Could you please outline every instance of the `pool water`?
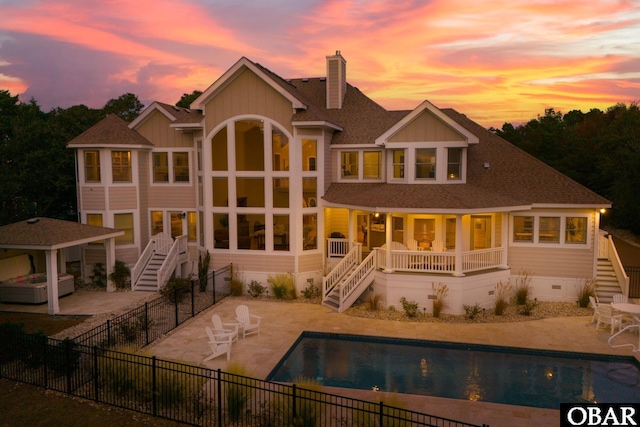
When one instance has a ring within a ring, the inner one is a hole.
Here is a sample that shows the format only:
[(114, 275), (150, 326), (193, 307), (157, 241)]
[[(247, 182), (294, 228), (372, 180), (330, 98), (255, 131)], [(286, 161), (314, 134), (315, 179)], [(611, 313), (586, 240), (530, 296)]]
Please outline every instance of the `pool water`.
[(627, 403), (640, 402), (640, 364), (632, 357), (607, 356), (581, 353), (518, 349), (514, 348), (416, 340), (396, 339), (349, 335), (311, 333), (305, 332), (269, 375), (268, 380), (282, 382), (295, 382), (302, 378), (314, 379), (327, 386), (383, 391), (545, 408), (559, 409), (561, 403)]

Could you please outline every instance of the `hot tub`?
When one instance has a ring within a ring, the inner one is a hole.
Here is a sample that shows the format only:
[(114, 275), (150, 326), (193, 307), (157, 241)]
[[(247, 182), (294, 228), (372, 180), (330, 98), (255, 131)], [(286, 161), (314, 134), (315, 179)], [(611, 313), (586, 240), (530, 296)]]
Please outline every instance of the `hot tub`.
[[(47, 291), (47, 279), (46, 274), (37, 273), (17, 277), (1, 282), (0, 283), (0, 301), (7, 303), (17, 303), (40, 304), (48, 302)], [(74, 292), (74, 277), (68, 274), (58, 276), (58, 293), (60, 297), (67, 295)]]

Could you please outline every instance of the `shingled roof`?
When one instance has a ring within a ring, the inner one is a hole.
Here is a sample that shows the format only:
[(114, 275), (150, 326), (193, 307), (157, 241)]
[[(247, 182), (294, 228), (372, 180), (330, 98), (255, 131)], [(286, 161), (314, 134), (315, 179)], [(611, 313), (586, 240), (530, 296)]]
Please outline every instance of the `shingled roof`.
[(0, 227), (0, 248), (13, 248), (36, 249), (42, 250), (47, 249), (58, 249), (123, 235), (124, 231), (103, 227), (99, 227), (67, 221), (49, 218), (38, 217)]
[(137, 132), (129, 128), (127, 122), (114, 114), (110, 114), (104, 119), (81, 134), (69, 142), (67, 146), (84, 146), (88, 145), (100, 147), (118, 145), (127, 145), (136, 146), (151, 147), (154, 145)]

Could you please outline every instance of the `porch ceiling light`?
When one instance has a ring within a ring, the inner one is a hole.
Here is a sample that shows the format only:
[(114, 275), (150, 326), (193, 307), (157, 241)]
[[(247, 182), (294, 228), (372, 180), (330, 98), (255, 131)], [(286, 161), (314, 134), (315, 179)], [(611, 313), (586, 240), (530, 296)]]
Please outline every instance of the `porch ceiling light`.
[(606, 213), (606, 209), (605, 208), (601, 208), (600, 211), (601, 214), (605, 214)]
[(380, 216), (379, 212), (375, 212), (377, 213), (374, 213), (374, 217), (378, 218)]

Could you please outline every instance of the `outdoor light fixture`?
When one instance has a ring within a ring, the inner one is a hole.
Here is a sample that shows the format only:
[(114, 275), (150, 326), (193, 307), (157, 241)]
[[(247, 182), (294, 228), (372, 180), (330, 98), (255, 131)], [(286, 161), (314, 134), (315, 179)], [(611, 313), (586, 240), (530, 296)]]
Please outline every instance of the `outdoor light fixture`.
[(380, 215), (377, 211), (374, 215), (375, 218), (378, 218)]
[(606, 210), (605, 208), (601, 208), (600, 211), (601, 214), (605, 214)]

